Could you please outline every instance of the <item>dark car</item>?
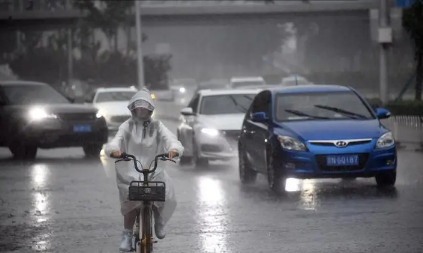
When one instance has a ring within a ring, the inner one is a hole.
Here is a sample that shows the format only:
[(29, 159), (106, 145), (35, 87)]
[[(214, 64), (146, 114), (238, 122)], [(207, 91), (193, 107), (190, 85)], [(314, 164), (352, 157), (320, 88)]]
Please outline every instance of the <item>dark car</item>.
[(108, 130), (104, 117), (98, 113), (97, 109), (89, 105), (77, 104), (73, 104), (51, 87), (45, 83), (22, 81), (0, 81), (0, 147), (8, 147), (15, 158), (26, 159), (31, 159), (36, 157), (37, 149), (42, 148), (46, 149), (64, 147), (82, 147), (87, 156), (98, 156), (104, 143), (108, 141)]

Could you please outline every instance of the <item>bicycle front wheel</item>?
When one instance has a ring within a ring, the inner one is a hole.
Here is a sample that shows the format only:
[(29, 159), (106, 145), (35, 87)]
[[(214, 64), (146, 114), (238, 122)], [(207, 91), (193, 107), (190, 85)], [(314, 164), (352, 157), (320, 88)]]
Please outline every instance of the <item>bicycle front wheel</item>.
[(149, 207), (145, 207), (142, 212), (142, 225), (140, 229), (142, 231), (140, 231), (142, 235), (141, 245), (141, 253), (152, 253), (153, 251), (153, 243), (152, 222), (152, 209)]

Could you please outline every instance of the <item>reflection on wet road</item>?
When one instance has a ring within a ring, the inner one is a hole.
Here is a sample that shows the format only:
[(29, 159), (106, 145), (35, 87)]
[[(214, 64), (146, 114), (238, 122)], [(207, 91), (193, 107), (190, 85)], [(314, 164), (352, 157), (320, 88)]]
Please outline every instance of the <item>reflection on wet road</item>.
[[(254, 186), (242, 186), (239, 181), (236, 162), (211, 164), (209, 168), (173, 167), (169, 172), (176, 186), (178, 202), (177, 210), (166, 228), (168, 236), (157, 244), (155, 252), (215, 253), (234, 252), (326, 252), (383, 252), (416, 253), (423, 252), (423, 175), (422, 170), (423, 154), (401, 151), (398, 182), (396, 190), (377, 190), (373, 179), (346, 182), (335, 180), (302, 180), (288, 179), (286, 196), (278, 196), (268, 190), (265, 178), (261, 176)], [(8, 151), (0, 150), (0, 252), (117, 252), (122, 224), (119, 208), (113, 161), (105, 157), (92, 160), (84, 159), (81, 149), (60, 149), (41, 152), (36, 161), (29, 163), (18, 163), (10, 159)], [(174, 131), (175, 123), (166, 122)]]

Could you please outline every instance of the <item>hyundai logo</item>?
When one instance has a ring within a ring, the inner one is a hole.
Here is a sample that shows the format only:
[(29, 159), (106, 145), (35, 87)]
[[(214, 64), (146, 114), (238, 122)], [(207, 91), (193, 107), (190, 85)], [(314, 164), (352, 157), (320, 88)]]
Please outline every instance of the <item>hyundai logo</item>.
[(341, 147), (339, 148), (345, 147), (349, 144), (345, 141), (336, 141), (335, 144), (336, 147)]

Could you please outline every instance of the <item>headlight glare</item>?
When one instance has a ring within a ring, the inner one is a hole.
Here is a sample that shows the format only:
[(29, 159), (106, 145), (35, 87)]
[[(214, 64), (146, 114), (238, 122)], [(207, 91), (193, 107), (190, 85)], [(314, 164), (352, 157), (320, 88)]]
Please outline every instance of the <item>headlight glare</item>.
[(201, 132), (204, 134), (214, 137), (218, 135), (219, 135), (219, 131), (215, 129), (209, 128), (203, 128), (202, 127)]
[(278, 140), (280, 141), (282, 148), (288, 150), (301, 151), (305, 151), (307, 150), (305, 145), (300, 141), (295, 138), (288, 136), (278, 136)]
[(35, 107), (35, 108), (30, 109), (28, 116), (31, 121), (37, 121), (45, 119), (56, 119), (57, 117), (57, 116), (53, 114), (47, 113), (45, 109), (39, 107)]
[(395, 143), (394, 139), (391, 132), (388, 132), (384, 134), (377, 140), (376, 147), (377, 148), (387, 148), (393, 146)]
[(183, 87), (182, 87), (179, 89), (180, 93), (185, 93), (186, 89)]
[(96, 114), (96, 118), (102, 118), (104, 115), (100, 109)]

